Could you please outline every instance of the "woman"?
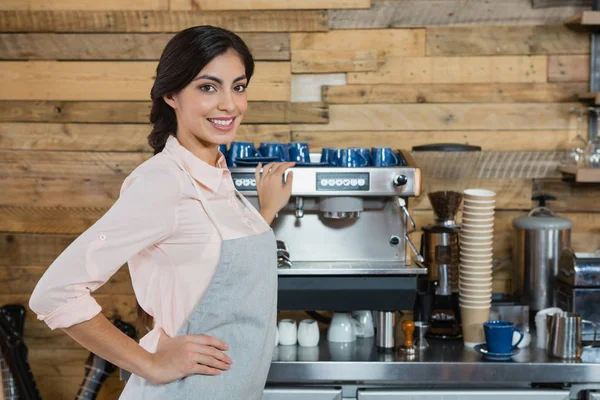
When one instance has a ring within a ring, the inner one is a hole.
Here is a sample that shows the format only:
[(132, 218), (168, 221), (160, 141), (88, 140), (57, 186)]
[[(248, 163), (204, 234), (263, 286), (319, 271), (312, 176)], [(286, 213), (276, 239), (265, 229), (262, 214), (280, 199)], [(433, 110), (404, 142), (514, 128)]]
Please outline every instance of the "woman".
[[(174, 36), (165, 48), (158, 65), (156, 79), (151, 92), (153, 129), (148, 139), (156, 155), (135, 169), (124, 181), (119, 198), (106, 214), (72, 243), (53, 263), (36, 286), (30, 301), (30, 308), (53, 329), (60, 328), (89, 350), (132, 373), (120, 399), (218, 399), (261, 398), (275, 340), (277, 278), (275, 237), (269, 226), (276, 214), (288, 202), (291, 192), (292, 172), (282, 184), (283, 173), (295, 163), (274, 163), (257, 167), (255, 174), (260, 205), (260, 213), (236, 191), (218, 145), (232, 142), (247, 107), (246, 89), (255, 68), (250, 51), (240, 38), (227, 30), (208, 26), (188, 28)], [(127, 261), (138, 304), (154, 319), (154, 327), (137, 343), (119, 331), (102, 315), (100, 307), (90, 294), (108, 280)]]

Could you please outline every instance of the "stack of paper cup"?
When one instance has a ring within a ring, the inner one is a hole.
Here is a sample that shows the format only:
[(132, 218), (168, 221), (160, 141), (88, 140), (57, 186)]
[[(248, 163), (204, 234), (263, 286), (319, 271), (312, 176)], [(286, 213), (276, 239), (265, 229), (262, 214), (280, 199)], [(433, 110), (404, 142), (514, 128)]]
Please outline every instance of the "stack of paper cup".
[(482, 189), (468, 189), (464, 191), (463, 214), (460, 237), (459, 293), (459, 302), (461, 310), (463, 340), (466, 346), (474, 346), (485, 341), (483, 323), (488, 321), (491, 306), (492, 288), (493, 231), (494, 225), (495, 192)]

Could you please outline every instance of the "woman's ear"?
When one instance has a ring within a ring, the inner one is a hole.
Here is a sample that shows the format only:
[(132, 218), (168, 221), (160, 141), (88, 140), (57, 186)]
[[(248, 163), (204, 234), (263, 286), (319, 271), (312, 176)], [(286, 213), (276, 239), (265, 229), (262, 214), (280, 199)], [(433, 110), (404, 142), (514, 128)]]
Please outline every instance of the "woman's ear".
[(170, 106), (174, 109), (178, 108), (177, 107), (177, 102), (174, 94), (168, 94), (163, 96), (162, 96), (164, 101)]

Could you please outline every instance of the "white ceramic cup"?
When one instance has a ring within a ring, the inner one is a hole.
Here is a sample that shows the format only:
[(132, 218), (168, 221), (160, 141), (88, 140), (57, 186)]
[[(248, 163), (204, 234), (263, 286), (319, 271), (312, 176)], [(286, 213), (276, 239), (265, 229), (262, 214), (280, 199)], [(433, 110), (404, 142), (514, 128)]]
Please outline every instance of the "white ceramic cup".
[(355, 341), (357, 332), (361, 335), (364, 335), (364, 329), (358, 321), (351, 317), (349, 313), (334, 313), (327, 335), (328, 341), (335, 342), (351, 342)]
[(351, 316), (355, 319), (362, 325), (364, 332), (363, 334), (357, 332), (356, 335), (358, 337), (370, 337), (374, 336), (374, 325), (372, 313), (370, 310), (362, 310), (358, 311), (352, 311)]
[(298, 329), (298, 345), (305, 347), (313, 347), (318, 345), (320, 336), (319, 331), (318, 325), (316, 321), (312, 319), (305, 319), (300, 322)]
[(295, 320), (289, 319), (281, 319), (278, 324), (279, 338), (279, 344), (284, 346), (295, 345), (297, 341), (297, 324)]
[(490, 200), (495, 199), (496, 194), (494, 191), (483, 189), (466, 189), (463, 193), (464, 198), (470, 200)]
[(560, 308), (556, 307), (552, 307), (544, 309), (537, 312), (534, 319), (536, 327), (536, 347), (543, 349), (546, 349), (547, 333), (547, 323), (546, 319), (547, 315), (552, 315), (564, 311)]

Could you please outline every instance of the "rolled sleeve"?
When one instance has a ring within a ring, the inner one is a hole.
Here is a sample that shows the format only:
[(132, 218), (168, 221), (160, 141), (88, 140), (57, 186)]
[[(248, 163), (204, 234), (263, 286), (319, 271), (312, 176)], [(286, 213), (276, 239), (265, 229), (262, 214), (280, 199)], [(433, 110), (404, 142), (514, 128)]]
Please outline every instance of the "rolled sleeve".
[(69, 327), (92, 318), (101, 312), (101, 307), (90, 294), (105, 283), (124, 264), (135, 255), (147, 248), (166, 239), (175, 231), (177, 223), (177, 208), (181, 192), (181, 186), (177, 173), (164, 167), (141, 172), (134, 172), (124, 181), (119, 198), (107, 212), (93, 225), (68, 246), (50, 266), (35, 287), (29, 302), (30, 309), (52, 329)]

